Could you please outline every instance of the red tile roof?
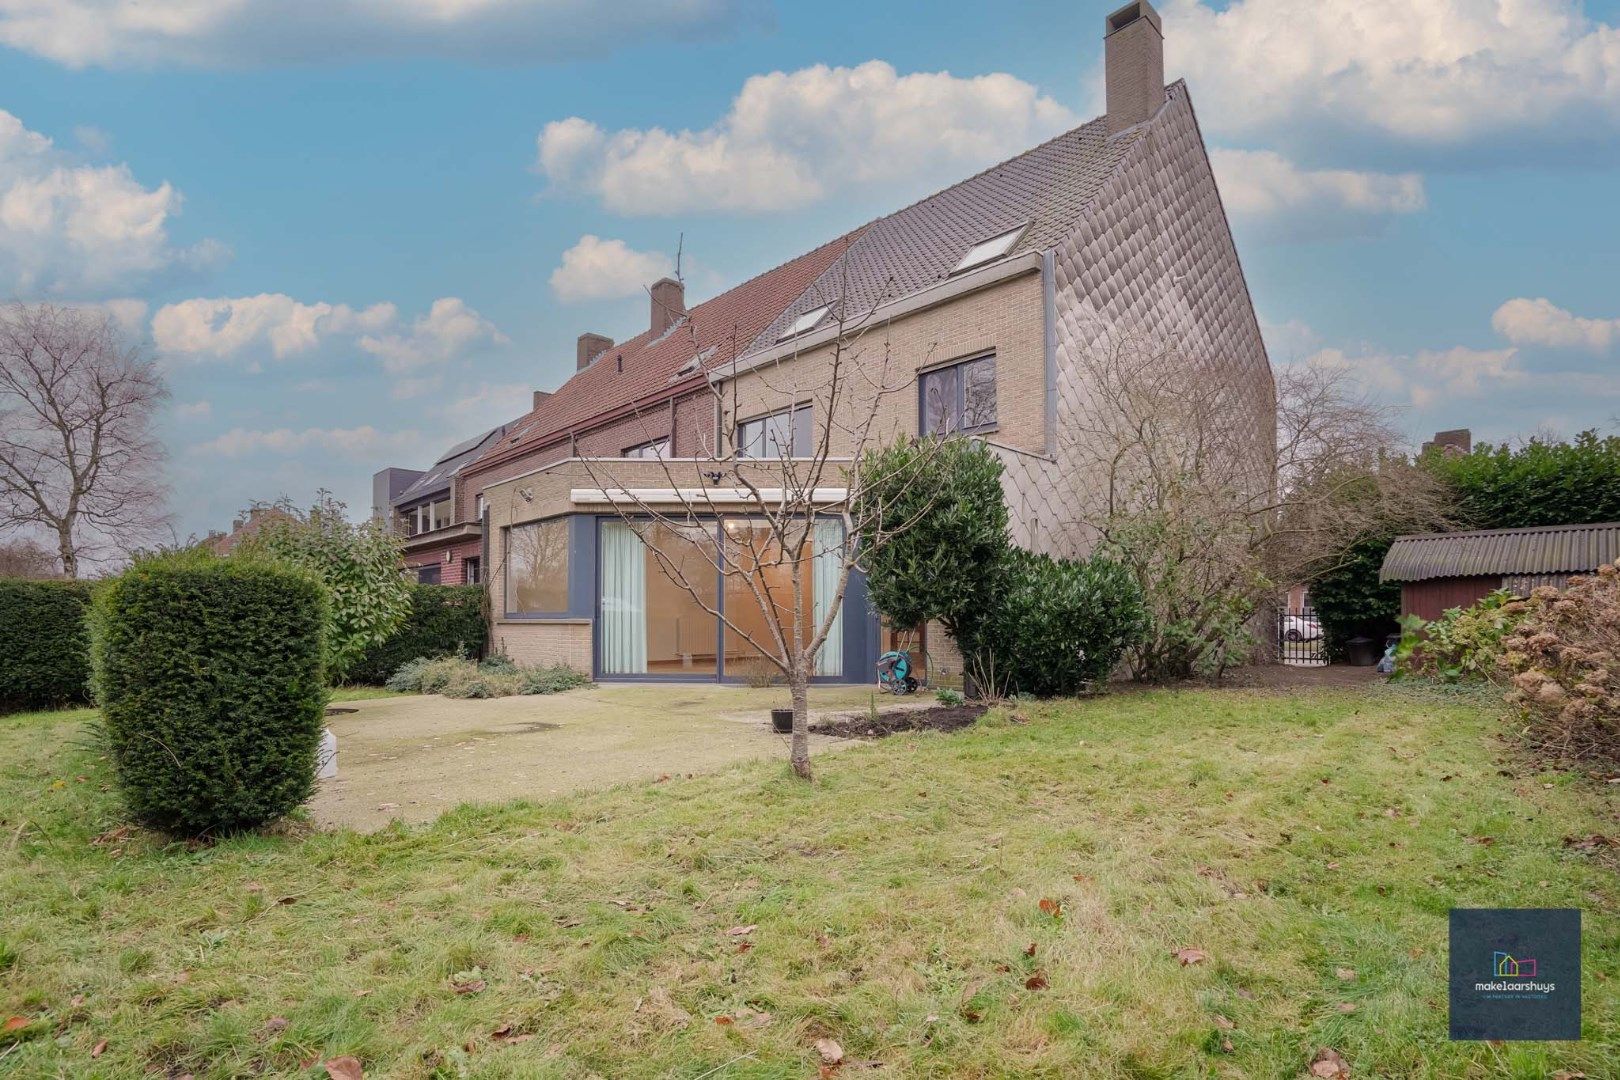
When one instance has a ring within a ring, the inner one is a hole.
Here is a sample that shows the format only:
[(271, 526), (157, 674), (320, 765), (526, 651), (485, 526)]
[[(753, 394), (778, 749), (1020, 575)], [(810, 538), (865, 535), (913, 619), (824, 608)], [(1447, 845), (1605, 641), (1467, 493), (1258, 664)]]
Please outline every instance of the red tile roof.
[(689, 309), (688, 318), (669, 331), (655, 337), (649, 330), (604, 352), (588, 367), (572, 376), (530, 413), (506, 426), (508, 433), (462, 473), (470, 475), (556, 441), (559, 437), (688, 390), (703, 383), (703, 369), (676, 379), (676, 374), (692, 359), (713, 347), (702, 369), (727, 362), (739, 355), (838, 258), (861, 231), (856, 230)]

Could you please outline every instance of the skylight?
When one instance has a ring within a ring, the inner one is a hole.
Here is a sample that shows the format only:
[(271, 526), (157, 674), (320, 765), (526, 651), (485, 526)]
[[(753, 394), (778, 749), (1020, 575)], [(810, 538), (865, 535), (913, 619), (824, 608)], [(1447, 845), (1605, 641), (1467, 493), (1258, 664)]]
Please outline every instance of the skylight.
[(776, 340), (781, 341), (807, 332), (815, 328), (828, 313), (832, 305), (827, 304), (806, 312), (798, 317)]
[(950, 273), (955, 274), (1004, 256), (1015, 246), (1027, 228), (1027, 223), (1008, 231), (980, 241), (972, 246)]

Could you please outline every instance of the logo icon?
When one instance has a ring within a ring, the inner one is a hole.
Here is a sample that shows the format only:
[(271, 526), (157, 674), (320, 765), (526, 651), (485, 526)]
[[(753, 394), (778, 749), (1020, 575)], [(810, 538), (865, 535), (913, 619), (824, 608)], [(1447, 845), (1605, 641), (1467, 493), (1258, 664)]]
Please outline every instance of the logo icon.
[(1494, 978), (1535, 978), (1537, 973), (1537, 961), (1533, 958), (1518, 958), (1505, 952), (1494, 951), (1492, 965)]

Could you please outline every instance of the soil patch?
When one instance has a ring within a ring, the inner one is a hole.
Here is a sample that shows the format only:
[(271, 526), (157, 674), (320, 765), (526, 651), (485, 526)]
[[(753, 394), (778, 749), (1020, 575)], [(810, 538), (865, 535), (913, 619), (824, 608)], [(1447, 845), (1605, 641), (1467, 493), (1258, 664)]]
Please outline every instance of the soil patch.
[(898, 709), (880, 712), (875, 719), (869, 714), (847, 714), (814, 722), (809, 725), (811, 733), (842, 738), (879, 738), (903, 732), (925, 730), (952, 732), (971, 726), (989, 709), (986, 705), (937, 706), (921, 709)]

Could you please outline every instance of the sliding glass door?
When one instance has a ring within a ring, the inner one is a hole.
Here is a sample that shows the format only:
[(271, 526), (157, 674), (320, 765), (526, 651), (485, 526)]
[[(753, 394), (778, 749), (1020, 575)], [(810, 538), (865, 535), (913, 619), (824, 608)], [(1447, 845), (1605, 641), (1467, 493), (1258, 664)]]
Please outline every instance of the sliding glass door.
[[(801, 551), (785, 557), (765, 524), (744, 519), (676, 526), (603, 519), (600, 526), (600, 670), (604, 676), (670, 675), (742, 678), (776, 670), (759, 650), (777, 651), (773, 623), (791, 635), (793, 622), (792, 564), (802, 562), (804, 589), (798, 623), (806, 641), (834, 607), (841, 573), (842, 524), (834, 519), (818, 523)], [(840, 611), (819, 654), (817, 675), (832, 677), (843, 675), (843, 619)], [(710, 611), (723, 611), (731, 627)], [(725, 545), (724, 573), (720, 556), (722, 537)]]

